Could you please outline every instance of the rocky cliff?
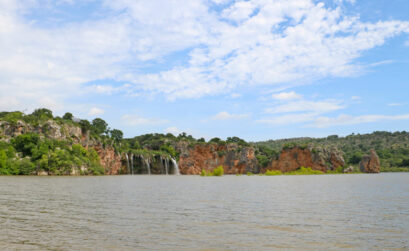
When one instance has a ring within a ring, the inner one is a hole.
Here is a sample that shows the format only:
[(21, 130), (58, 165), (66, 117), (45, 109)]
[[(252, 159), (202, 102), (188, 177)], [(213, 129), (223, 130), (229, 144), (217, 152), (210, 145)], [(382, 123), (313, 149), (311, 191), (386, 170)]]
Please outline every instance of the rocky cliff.
[(243, 174), (248, 172), (257, 173), (260, 171), (256, 157), (254, 148), (250, 147), (243, 147), (236, 144), (224, 144), (220, 145), (211, 143), (207, 144), (202, 144), (190, 145), (186, 142), (181, 142), (177, 145), (177, 149), (180, 153), (179, 166), (181, 174), (200, 174), (202, 169), (210, 171), (221, 165), (223, 166), (225, 174)]
[(289, 172), (294, 171), (301, 167), (309, 167), (314, 170), (318, 170), (324, 172), (331, 170), (335, 170), (339, 167), (345, 166), (345, 162), (342, 156), (342, 153), (335, 148), (331, 149), (314, 148), (310, 147), (303, 148), (299, 147), (295, 147), (291, 148), (286, 148), (282, 150), (278, 158), (278, 159), (273, 160), (267, 169), (272, 170), (279, 170), (283, 172)]

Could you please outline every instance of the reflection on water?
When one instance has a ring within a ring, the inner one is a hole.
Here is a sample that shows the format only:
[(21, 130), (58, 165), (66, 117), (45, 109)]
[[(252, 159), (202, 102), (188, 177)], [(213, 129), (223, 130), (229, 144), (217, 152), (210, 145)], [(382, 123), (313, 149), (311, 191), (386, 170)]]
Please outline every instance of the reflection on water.
[(104, 249), (127, 250), (131, 249), (196, 250), (265, 250), (277, 248), (310, 249), (380, 249), (409, 248), (409, 174), (362, 175), (282, 176), (235, 176), (213, 177), (183, 176), (115, 176), (93, 177), (0, 177), (0, 249), (52, 249), (65, 250)]

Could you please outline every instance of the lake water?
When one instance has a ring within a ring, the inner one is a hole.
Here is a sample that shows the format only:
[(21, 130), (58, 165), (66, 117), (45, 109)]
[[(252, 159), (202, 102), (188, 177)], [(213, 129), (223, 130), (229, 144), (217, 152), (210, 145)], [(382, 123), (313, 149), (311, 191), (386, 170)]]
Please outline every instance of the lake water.
[(0, 249), (83, 250), (159, 250), (268, 250), (280, 248), (287, 249), (319, 250), (348, 248), (353, 249), (409, 249), (409, 172), (373, 175), (356, 174), (351, 175), (291, 176), (235, 176), (213, 177), (185, 176), (114, 176), (92, 177), (0, 177)]

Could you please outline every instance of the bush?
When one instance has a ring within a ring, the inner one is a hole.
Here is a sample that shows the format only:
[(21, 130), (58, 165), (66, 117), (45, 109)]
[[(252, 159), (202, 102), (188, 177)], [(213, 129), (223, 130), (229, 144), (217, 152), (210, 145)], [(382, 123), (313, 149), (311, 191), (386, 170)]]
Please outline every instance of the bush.
[(216, 176), (223, 176), (224, 172), (224, 170), (223, 166), (221, 166), (217, 167), (217, 168), (213, 170), (213, 175)]
[(285, 173), (285, 175), (315, 175), (324, 174), (324, 172), (317, 170), (313, 170), (309, 167), (305, 168), (306, 167), (300, 167), (300, 168), (294, 171)]
[(267, 170), (265, 173), (266, 176), (272, 176), (279, 175), (283, 175), (283, 173), (279, 170)]
[(223, 166), (219, 166), (212, 171), (214, 172), (208, 172), (204, 169), (201, 170), (201, 174), (199, 175), (204, 176), (223, 176), (224, 172), (224, 170)]

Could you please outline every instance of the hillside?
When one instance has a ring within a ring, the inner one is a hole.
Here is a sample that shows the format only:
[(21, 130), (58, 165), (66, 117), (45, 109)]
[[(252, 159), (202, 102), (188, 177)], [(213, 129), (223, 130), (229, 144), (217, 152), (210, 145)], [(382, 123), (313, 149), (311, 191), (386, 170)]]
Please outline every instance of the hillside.
[(381, 161), (381, 171), (409, 171), (409, 132), (404, 131), (400, 132), (393, 132), (377, 131), (369, 134), (352, 134), (345, 137), (339, 137), (336, 135), (329, 136), (325, 138), (299, 138), (275, 140), (264, 141), (255, 143), (255, 145), (261, 149), (266, 148), (270, 149), (275, 153), (279, 152), (284, 147), (289, 147), (295, 145), (308, 145), (310, 144), (317, 147), (336, 148), (342, 151), (347, 165), (357, 165), (361, 160), (363, 155), (367, 154), (370, 149), (375, 149)]
[(19, 112), (0, 112), (0, 175), (87, 175), (112, 174), (200, 174), (202, 170), (211, 171), (222, 164), (226, 174), (263, 173), (269, 170), (293, 171), (303, 166), (324, 172), (342, 172), (352, 165), (352, 171), (359, 171), (358, 165), (373, 148), (380, 157), (381, 171), (409, 171), (409, 132), (375, 132), (371, 134), (359, 135), (352, 134), (346, 137), (330, 136), (326, 138), (299, 138), (250, 143), (238, 137), (229, 137), (225, 140), (214, 138), (207, 142), (204, 138), (197, 139), (183, 132), (177, 136), (171, 134), (147, 134), (129, 138), (123, 138), (123, 132), (117, 129), (111, 129), (103, 119), (97, 118), (91, 121), (75, 118), (71, 113), (67, 113), (62, 117), (54, 116), (50, 110), (42, 108), (30, 114)]

